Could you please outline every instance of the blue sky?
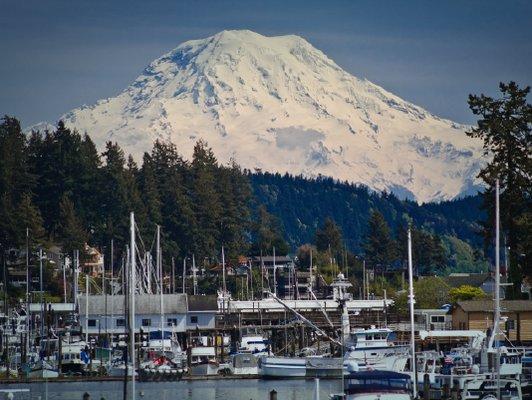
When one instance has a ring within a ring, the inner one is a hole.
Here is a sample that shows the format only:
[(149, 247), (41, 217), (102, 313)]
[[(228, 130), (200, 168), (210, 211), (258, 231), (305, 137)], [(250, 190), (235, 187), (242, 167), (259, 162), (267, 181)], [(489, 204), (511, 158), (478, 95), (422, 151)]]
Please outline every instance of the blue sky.
[(352, 74), (366, 78), (394, 93), (425, 108), (438, 115), (461, 122), (475, 122), (465, 102), (469, 93), (495, 94), (499, 81), (514, 80), (523, 85), (532, 84), (532, 1), (473, 0), (453, 1), (356, 1), (286, 1), (184, 1), (94, 0), (90, 1), (20, 0), (0, 0), (0, 113), (18, 116), (25, 126), (45, 120), (53, 122), (60, 115), (75, 107), (117, 94), (131, 82), (149, 62), (186, 40), (209, 36), (223, 29), (250, 29), (266, 35), (297, 34), (304, 37)]

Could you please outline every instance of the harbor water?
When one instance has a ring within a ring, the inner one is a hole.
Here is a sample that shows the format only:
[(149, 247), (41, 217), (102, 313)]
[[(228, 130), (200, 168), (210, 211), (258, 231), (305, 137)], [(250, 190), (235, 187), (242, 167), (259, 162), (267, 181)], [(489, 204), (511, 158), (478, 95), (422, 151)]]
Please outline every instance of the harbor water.
[[(277, 390), (277, 400), (309, 400), (314, 398), (315, 380), (269, 380), (247, 379), (224, 379), (222, 380), (182, 381), (172, 382), (136, 382), (137, 400), (268, 400), (270, 391)], [(15, 393), (14, 400), (23, 399), (30, 400), (82, 400), (83, 393), (88, 392), (92, 400), (123, 400), (123, 382), (59, 382), (20, 384), (11, 384), (1, 389), (29, 389), (30, 393)], [(319, 381), (320, 400), (327, 400), (331, 393), (337, 393), (341, 391), (341, 380), (329, 379)], [(128, 392), (128, 399), (132, 398)]]

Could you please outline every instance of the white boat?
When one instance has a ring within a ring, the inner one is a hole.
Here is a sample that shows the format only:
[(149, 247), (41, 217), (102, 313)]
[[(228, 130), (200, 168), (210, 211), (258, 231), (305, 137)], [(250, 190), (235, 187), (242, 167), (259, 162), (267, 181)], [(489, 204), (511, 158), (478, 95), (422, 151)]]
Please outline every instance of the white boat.
[(261, 335), (244, 335), (241, 340), (240, 345), (238, 349), (238, 353), (250, 353), (258, 356), (269, 355), (269, 341)]
[(66, 341), (62, 340), (61, 347), (61, 372), (65, 374), (82, 374), (90, 362), (89, 352), (85, 350), (87, 346), (85, 341), (75, 341), (71, 342), (68, 337)]
[(180, 369), (184, 369), (186, 366), (186, 355), (183, 351), (174, 333), (166, 330), (162, 336), (160, 330), (150, 332), (148, 341), (143, 349), (148, 355), (148, 361), (159, 359), (162, 356), (168, 359)]
[(374, 369), (399, 372), (404, 371), (409, 356), (408, 353), (409, 349), (408, 345), (397, 345), (391, 339), (393, 331), (387, 328), (378, 328), (372, 327), (369, 329), (359, 329), (350, 331), (346, 339), (346, 345), (347, 349), (344, 357), (346, 361), (354, 361), (358, 363), (360, 367), (365, 367)]
[(240, 353), (230, 356), (230, 363), (219, 364), (218, 374), (223, 375), (238, 375), (255, 376), (259, 375), (259, 359), (254, 354), (246, 353)]
[[(118, 377), (124, 377), (126, 373), (125, 368), (126, 370), (126, 364), (122, 363), (118, 364), (115, 364), (110, 366), (108, 370), (108, 374), (109, 376)], [(127, 365), (128, 372), (127, 370), (127, 375), (128, 377), (137, 376), (137, 372), (135, 371), (134, 370), (131, 364)]]
[(306, 358), (286, 357), (264, 356), (260, 358), (260, 370), (262, 378), (306, 378), (307, 362)]
[(29, 378), (40, 378), (44, 379), (57, 378), (59, 374), (58, 370), (44, 360), (43, 361), (39, 361), (36, 365), (32, 367), (28, 374)]
[(194, 347), (190, 349), (190, 354), (191, 362), (190, 371), (191, 375), (217, 375), (218, 373), (219, 365), (216, 360), (215, 347), (211, 346), (200, 346), (198, 347)]
[[(458, 398), (461, 400), (497, 400), (497, 380), (491, 379), (475, 378), (477, 379), (468, 380), (458, 394)], [(499, 379), (500, 389), (500, 399), (509, 400), (522, 400), (521, 384), (519, 380), (513, 379)]]

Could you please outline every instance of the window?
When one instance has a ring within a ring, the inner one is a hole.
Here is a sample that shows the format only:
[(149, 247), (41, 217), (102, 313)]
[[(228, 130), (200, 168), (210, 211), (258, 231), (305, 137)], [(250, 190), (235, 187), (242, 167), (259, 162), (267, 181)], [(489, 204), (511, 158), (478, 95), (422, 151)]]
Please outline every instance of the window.
[(193, 324), (197, 324), (198, 322), (198, 317), (196, 316), (190, 316), (190, 323)]
[(96, 319), (88, 319), (88, 327), (96, 327)]
[(177, 318), (168, 318), (167, 321), (167, 326), (177, 326)]
[(441, 315), (432, 315), (431, 318), (431, 322), (434, 323), (444, 323), (445, 321), (445, 316)]
[(151, 325), (151, 319), (142, 319), (141, 325), (144, 327), (150, 327)]
[(116, 327), (124, 327), (125, 325), (125, 319), (123, 318), (118, 318), (116, 321)]

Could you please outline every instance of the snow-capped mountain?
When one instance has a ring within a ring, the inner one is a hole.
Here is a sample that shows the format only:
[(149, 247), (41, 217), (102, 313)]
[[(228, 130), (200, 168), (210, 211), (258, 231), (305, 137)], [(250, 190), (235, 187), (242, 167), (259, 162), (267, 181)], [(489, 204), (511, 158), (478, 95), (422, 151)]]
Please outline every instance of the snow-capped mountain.
[(188, 41), (151, 63), (133, 83), (116, 97), (100, 100), (94, 105), (77, 108), (61, 117), (67, 125), (89, 133), (101, 149), (107, 140), (114, 140), (139, 160), (143, 152), (150, 151), (154, 139), (172, 140), (184, 157), (190, 157), (194, 143), (201, 138), (207, 141), (221, 162), (226, 162), (233, 158), (244, 168), (312, 176), (323, 175), (366, 185), (375, 190), (385, 190), (422, 202), (452, 198), (474, 191), (479, 183), (475, 178), (482, 163), (481, 145), (463, 134), (467, 127), (435, 116), (422, 108), (403, 100), (370, 82), (347, 73), (323, 53), (298, 36), (267, 37), (250, 31), (224, 31), (205, 39)]

